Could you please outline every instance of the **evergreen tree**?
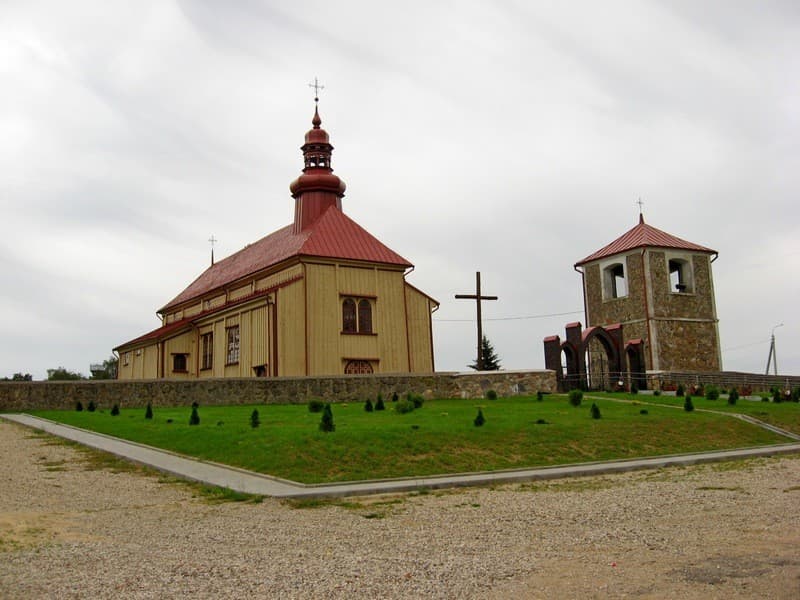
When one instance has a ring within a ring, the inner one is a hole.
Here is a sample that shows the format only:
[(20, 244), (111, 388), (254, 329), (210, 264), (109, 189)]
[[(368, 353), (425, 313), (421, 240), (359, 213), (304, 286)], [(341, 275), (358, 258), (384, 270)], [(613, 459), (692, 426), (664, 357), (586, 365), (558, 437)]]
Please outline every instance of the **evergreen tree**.
[(481, 409), (479, 407), (478, 413), (475, 419), (474, 420), (474, 424), (476, 427), (480, 427), (484, 425), (485, 421), (485, 419)]
[(198, 412), (198, 406), (196, 402), (192, 406), (192, 412), (190, 417), (189, 424), (191, 426), (195, 425), (199, 425), (200, 419)]
[(735, 405), (740, 396), (738, 391), (735, 387), (730, 390), (728, 397), (728, 404), (731, 405)]
[(331, 406), (330, 404), (326, 404), (324, 409), (319, 427), (320, 431), (326, 432), (331, 432), (335, 431), (335, 424), (334, 424)]
[(591, 412), (591, 417), (594, 419), (600, 419), (601, 417), (601, 413), (599, 407), (597, 407), (596, 403), (593, 403), (590, 410)]
[(87, 407), (87, 411), (89, 412), (93, 412), (95, 411), (97, 407), (94, 401), (92, 400), (90, 400)]
[(393, 392), (391, 400), (393, 403), (398, 401), (399, 398), (397, 392)]
[(370, 399), (367, 399), (364, 406), (364, 410), (367, 412), (373, 412), (374, 408), (372, 403)]
[[(493, 346), (486, 336), (484, 335), (481, 342), (481, 348), (482, 370), (487, 371), (495, 371), (500, 369), (500, 359), (497, 355)], [(468, 365), (472, 370), (479, 370), (479, 366), (476, 359), (472, 364)]]
[(153, 414), (152, 407), (150, 402), (149, 401), (146, 407), (145, 419), (151, 419), (153, 418)]
[(693, 402), (692, 401), (691, 397), (688, 393), (685, 397), (684, 405), (684, 409), (686, 412), (690, 412), (694, 410)]
[(112, 407), (110, 414), (112, 416), (118, 416), (120, 413), (119, 405), (115, 403)]
[(257, 409), (254, 409), (251, 414), (250, 419), (250, 424), (252, 428), (256, 428), (259, 427), (260, 423), (259, 413)]
[(79, 399), (76, 403), (76, 411), (80, 412), (83, 411), (84, 408), (82, 403)]
[(385, 406), (383, 398), (381, 394), (378, 394), (376, 403), (374, 407), (375, 411), (381, 411), (385, 410)]

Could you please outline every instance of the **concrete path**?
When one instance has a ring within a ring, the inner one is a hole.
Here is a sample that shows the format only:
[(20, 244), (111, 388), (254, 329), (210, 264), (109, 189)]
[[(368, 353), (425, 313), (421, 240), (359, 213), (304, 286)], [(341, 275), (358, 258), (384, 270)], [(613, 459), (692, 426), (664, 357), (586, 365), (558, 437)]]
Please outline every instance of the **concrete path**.
[(57, 423), (44, 419), (23, 414), (0, 414), (2, 418), (98, 449), (179, 477), (245, 493), (283, 498), (335, 497), (384, 493), (406, 492), (426, 488), (444, 488), (509, 483), (603, 474), (680, 465), (686, 465), (800, 452), (800, 442), (762, 447), (604, 462), (584, 463), (542, 468), (508, 470), (412, 478), (404, 478), (315, 485), (306, 485), (216, 463), (184, 457), (174, 453)]

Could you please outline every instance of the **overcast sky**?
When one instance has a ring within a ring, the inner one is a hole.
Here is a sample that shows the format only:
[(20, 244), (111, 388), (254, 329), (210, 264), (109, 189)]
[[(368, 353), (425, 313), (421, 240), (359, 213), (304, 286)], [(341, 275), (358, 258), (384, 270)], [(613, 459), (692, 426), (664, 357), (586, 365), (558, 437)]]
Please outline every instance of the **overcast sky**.
[(417, 266), (409, 281), (442, 302), (434, 320), (436, 370), (463, 370), (475, 355), (475, 305), (452, 296), (474, 291), (474, 272), (482, 271), (483, 292), (501, 298), (484, 306), (485, 330), (507, 369), (543, 368), (542, 339), (583, 318), (580, 276), (572, 265), (636, 225), (640, 196), (648, 224), (720, 252), (713, 266), (724, 369), (763, 372), (775, 324), (779, 372), (800, 375), (800, 208), (800, 4), (794, 1), (469, 2), (267, 1), (73, 0), (69, 2), (1, 0), (0, 16), (0, 377), (21, 371), (44, 379), (47, 368), (62, 366), (88, 374), (89, 363), (109, 357), (112, 348), (158, 326), (155, 312), (207, 267), (212, 233), (218, 259), (289, 223), (294, 213), (288, 185), (302, 169), (300, 146), (313, 114), (313, 92), (307, 85), (316, 75), (324, 85), (319, 110), (334, 147), (333, 169), (347, 184), (344, 212)]

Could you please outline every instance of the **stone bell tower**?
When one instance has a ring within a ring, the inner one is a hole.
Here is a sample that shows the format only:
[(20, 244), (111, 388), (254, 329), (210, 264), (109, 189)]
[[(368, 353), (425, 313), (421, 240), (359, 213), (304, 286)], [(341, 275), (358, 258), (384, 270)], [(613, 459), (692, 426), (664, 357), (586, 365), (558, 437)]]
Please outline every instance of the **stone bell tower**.
[[(681, 239), (649, 225), (640, 213), (639, 223), (613, 242), (576, 263), (574, 268), (582, 274), (587, 328), (595, 326), (606, 327), (620, 323), (623, 327), (627, 362), (643, 361), (647, 371), (721, 371), (721, 358), (712, 270), (712, 264), (719, 255), (716, 251)], [(636, 370), (629, 364), (629, 370)]]

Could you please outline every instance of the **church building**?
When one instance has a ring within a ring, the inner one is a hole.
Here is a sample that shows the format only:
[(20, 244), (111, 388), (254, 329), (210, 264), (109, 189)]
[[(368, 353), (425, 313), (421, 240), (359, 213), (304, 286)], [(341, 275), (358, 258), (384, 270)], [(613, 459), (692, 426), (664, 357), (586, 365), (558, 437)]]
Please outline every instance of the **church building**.
[(332, 146), (316, 107), (311, 128), (305, 135), (303, 172), (289, 187), (295, 202), (295, 221), (211, 266), (158, 311), (162, 326), (113, 349), (119, 353), (118, 379), (198, 378), (211, 377), (262, 377), (386, 373), (422, 373), (434, 371), (431, 315), (439, 303), (405, 280), (413, 265), (362, 228), (341, 210), (346, 185), (331, 169)]

